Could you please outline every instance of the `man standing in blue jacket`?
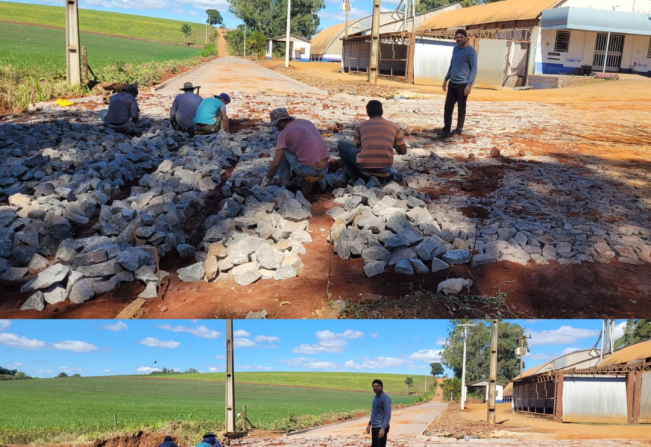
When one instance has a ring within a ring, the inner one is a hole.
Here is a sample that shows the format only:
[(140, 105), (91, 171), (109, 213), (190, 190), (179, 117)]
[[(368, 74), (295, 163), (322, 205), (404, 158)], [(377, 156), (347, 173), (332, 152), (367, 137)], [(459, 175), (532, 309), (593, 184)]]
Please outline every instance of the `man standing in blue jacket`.
[(383, 382), (377, 379), (372, 382), (373, 390), (375, 394), (372, 405), (372, 410), (371, 417), (365, 433), (372, 433), (372, 443), (371, 447), (386, 447), (388, 431), (390, 427), (389, 425), (391, 417), (391, 400), (389, 396), (383, 392)]
[[(442, 89), (447, 92), (446, 100), (444, 110), (444, 127), (437, 136), (439, 138), (448, 138), (454, 135), (460, 135), (463, 129), (466, 111), (466, 101), (476, 77), (477, 73), (477, 55), (475, 49), (468, 44), (467, 32), (463, 29), (458, 29), (455, 34), (456, 45), (453, 50), (451, 63), (443, 84)], [(456, 103), (458, 103), (458, 112), (457, 127), (453, 132), (451, 129), (453, 112)]]

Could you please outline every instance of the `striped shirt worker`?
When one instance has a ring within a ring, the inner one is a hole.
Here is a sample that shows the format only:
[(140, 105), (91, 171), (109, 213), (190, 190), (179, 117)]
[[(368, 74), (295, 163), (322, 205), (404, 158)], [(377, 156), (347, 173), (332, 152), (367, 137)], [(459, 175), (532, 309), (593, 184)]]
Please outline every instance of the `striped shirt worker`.
[(356, 129), (354, 135), (354, 144), (360, 148), (356, 158), (358, 166), (362, 169), (378, 169), (391, 167), (393, 163), (394, 151), (394, 147), (398, 147), (405, 144), (403, 135), (399, 126), (392, 122), (385, 119), (381, 116), (376, 116), (359, 124)]

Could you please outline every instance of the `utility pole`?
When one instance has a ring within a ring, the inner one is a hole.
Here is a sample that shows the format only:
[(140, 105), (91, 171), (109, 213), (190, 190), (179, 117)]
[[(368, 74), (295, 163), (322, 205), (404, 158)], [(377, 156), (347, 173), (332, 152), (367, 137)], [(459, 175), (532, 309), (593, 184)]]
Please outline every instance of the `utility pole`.
[(78, 4), (77, 0), (66, 0), (66, 52), (67, 74), (67, 82), (71, 85), (79, 85), (81, 81), (80, 48), (78, 12)]
[(231, 318), (226, 321), (226, 394), (225, 428), (227, 432), (235, 432), (235, 425), (236, 421), (235, 408), (234, 383), (234, 363), (233, 340), (233, 322)]
[(291, 9), (291, 0), (288, 0), (287, 12), (287, 16), (286, 39), (286, 48), (285, 63), (285, 67), (287, 68), (289, 67), (290, 55), (290, 27), (291, 13), (290, 15)]
[(205, 43), (207, 46), (208, 42), (207, 34), (208, 32), (208, 25), (210, 21), (210, 16), (208, 13), (208, 18), (206, 23), (205, 32)]
[(351, 8), (349, 0), (343, 0), (343, 2), (341, 6), (341, 9), (345, 11), (345, 38), (348, 38), (348, 34), (349, 12)]
[(520, 342), (519, 354), (520, 358), (520, 376), (518, 377), (522, 378), (523, 370), (523, 358), (525, 354), (524, 343), (524, 341), (531, 338), (531, 336), (526, 336), (523, 329), (523, 333), (521, 337), (519, 338)]
[(244, 26), (244, 41), (243, 56), (246, 57), (246, 23)]
[(487, 422), (493, 426), (496, 422), (496, 390), (497, 368), (497, 358), (498, 336), (498, 320), (493, 319), (491, 325), (491, 341), (490, 364), (489, 389), (488, 398)]
[(372, 30), (370, 52), (368, 71), (368, 82), (372, 84), (377, 84), (378, 66), (379, 40), (380, 5), (380, 0), (374, 0), (372, 20)]
[(458, 327), (464, 327), (464, 335), (463, 354), (462, 377), (461, 399), (461, 403), (460, 408), (461, 410), (465, 409), (466, 393), (466, 350), (468, 330), (469, 327), (474, 327), (476, 324), (459, 324)]

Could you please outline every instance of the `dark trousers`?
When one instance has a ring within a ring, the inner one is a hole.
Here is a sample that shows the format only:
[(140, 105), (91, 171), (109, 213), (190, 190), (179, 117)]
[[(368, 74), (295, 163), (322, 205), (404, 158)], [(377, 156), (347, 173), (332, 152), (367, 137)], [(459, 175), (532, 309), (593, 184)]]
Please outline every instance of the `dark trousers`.
[(189, 133), (191, 137), (195, 135), (195, 129), (193, 125), (191, 128), (184, 128), (179, 125), (175, 117), (170, 118), (170, 123), (173, 129), (177, 131), (180, 131)]
[(372, 427), (371, 433), (372, 435), (372, 443), (371, 447), (386, 447), (387, 440), (389, 429), (391, 427), (387, 427), (383, 438), (378, 438), (379, 431), (381, 430), (381, 427)]
[[(344, 141), (338, 141), (338, 149), (341, 160), (345, 167), (350, 178), (360, 178), (362, 175), (359, 165), (357, 164), (356, 157), (358, 153), (358, 149), (351, 143)], [(385, 173), (390, 171), (392, 167), (386, 167), (388, 168), (362, 169), (366, 172), (373, 173)]]
[(451, 131), (452, 117), (455, 105), (458, 103), (458, 110), (457, 129), (462, 130), (465, 122), (466, 106), (467, 97), (464, 93), (467, 84), (462, 84), (448, 83), (446, 99), (444, 109), (444, 130)]

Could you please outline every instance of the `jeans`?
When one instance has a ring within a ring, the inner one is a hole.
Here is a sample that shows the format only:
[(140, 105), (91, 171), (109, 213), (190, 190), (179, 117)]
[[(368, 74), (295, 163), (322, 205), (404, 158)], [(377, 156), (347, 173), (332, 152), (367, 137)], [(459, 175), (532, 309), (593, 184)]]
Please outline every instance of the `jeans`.
[[(359, 151), (353, 144), (345, 141), (338, 141), (338, 148), (339, 154), (348, 174), (352, 178), (359, 178), (363, 175), (358, 164), (357, 165), (356, 157)], [(384, 168), (362, 168), (365, 172), (374, 173), (385, 173), (391, 171), (391, 166)]]
[(117, 130), (124, 130), (128, 129), (131, 125), (133, 121), (131, 118), (125, 123), (123, 124), (115, 124), (106, 122), (105, 118), (108, 112), (108, 110), (101, 110), (99, 113), (100, 117), (106, 126), (112, 129)]
[(390, 427), (387, 427), (383, 438), (378, 438), (379, 431), (381, 430), (381, 427), (372, 427), (371, 431), (372, 435), (372, 442), (371, 447), (384, 447), (386, 446), (388, 434)]
[(292, 170), (298, 177), (323, 177), (327, 174), (328, 168), (327, 166), (323, 168), (319, 169), (312, 166), (304, 166), (300, 164), (296, 155), (286, 150), (277, 173), (281, 184), (287, 184), (290, 180)]
[(447, 89), (447, 94), (444, 109), (444, 130), (449, 132), (451, 129), (453, 112), (456, 103), (458, 103), (458, 116), (456, 129), (462, 130), (465, 122), (466, 106), (467, 97), (464, 93), (467, 84), (461, 84), (449, 83)]

